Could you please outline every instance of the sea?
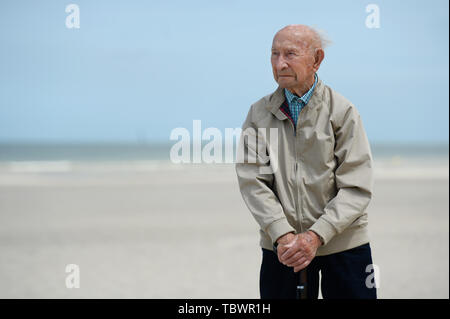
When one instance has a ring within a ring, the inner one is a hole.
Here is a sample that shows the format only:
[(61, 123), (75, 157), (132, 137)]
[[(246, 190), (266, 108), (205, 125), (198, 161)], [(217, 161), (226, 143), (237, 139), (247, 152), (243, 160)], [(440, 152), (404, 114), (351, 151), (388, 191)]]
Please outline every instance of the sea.
[[(171, 150), (174, 146), (175, 142), (168, 143), (164, 142), (126, 143), (33, 143), (21, 143), (1, 142), (0, 147), (0, 172), (65, 172), (87, 167), (112, 170), (145, 170), (158, 169), (158, 167), (173, 167), (177, 166), (171, 159)], [(371, 143), (371, 148), (374, 161), (379, 167), (396, 167), (413, 166), (417, 168), (424, 167), (442, 170), (448, 175), (449, 153), (449, 143)], [(222, 147), (222, 161), (210, 163), (206, 165), (232, 165), (233, 161), (225, 158), (225, 147)], [(190, 151), (190, 159), (192, 159), (193, 148), (191, 144)], [(199, 165), (192, 161), (191, 165)], [(235, 158), (235, 146), (233, 156)]]

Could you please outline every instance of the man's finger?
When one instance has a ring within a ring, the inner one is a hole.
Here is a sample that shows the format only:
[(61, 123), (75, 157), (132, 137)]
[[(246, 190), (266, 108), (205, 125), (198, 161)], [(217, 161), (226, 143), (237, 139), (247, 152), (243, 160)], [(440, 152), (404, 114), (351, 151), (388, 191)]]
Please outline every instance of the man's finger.
[(284, 252), (288, 250), (289, 248), (284, 245), (280, 244), (279, 244), (277, 248), (277, 256), (280, 262), (282, 262), (281, 260), (281, 256), (285, 253)]
[(281, 260), (284, 262), (295, 254), (298, 250), (299, 249), (295, 246), (293, 247), (291, 247), (281, 255)]
[(294, 268), (299, 266), (303, 264), (307, 259), (305, 256), (303, 256), (298, 259), (297, 259), (290, 263), (286, 263), (286, 265), (290, 267), (294, 267)]
[(288, 266), (290, 266), (297, 262), (299, 262), (297, 261), (305, 256), (303, 252), (299, 251), (296, 253), (291, 257), (286, 260), (285, 261), (284, 263)]
[(283, 263), (295, 253), (295, 250), (291, 248), (290, 248), (287, 250), (282, 254), (281, 255), (280, 259)]
[(307, 267), (308, 266), (310, 261), (308, 260), (307, 260), (299, 266), (295, 267), (294, 268), (294, 272), (297, 272)]
[(287, 247), (284, 245), (283, 244), (279, 244), (277, 248), (277, 252), (278, 252), (280, 256), (287, 250), (290, 248), (288, 247)]

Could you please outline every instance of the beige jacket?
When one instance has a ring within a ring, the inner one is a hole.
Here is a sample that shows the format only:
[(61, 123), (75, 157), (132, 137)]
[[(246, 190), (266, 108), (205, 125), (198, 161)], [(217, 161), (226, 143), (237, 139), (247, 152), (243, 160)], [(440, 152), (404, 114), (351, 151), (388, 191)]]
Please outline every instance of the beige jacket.
[[(273, 93), (264, 97), (252, 105), (243, 126), (240, 139), (241, 147), (241, 155), (246, 161), (238, 160), (235, 166), (241, 193), (245, 203), (260, 227), (260, 246), (271, 250), (274, 242), (281, 236), (291, 231), (298, 233), (311, 230), (319, 234), (324, 243), (317, 251), (317, 256), (326, 255), (350, 249), (369, 242), (367, 208), (372, 196), (373, 182), (372, 156), (369, 143), (358, 111), (352, 103), (319, 80), (307, 105), (301, 110), (298, 120), (296, 132), (293, 124), (283, 111), (282, 105), (285, 100), (284, 91), (280, 87)], [(248, 158), (249, 154), (254, 154), (257, 150), (249, 140), (248, 128), (255, 133), (254, 138), (267, 144), (264, 156), (255, 154), (253, 164)], [(278, 153), (271, 148), (273, 134), (270, 128), (277, 128)], [(268, 128), (264, 135), (257, 128)], [(268, 168), (271, 173), (261, 172), (263, 167)]]

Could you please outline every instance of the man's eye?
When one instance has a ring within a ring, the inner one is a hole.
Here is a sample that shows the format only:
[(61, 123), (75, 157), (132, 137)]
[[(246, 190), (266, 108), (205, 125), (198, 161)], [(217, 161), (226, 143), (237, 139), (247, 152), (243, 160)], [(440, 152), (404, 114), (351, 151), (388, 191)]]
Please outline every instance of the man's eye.
[(295, 55), (295, 52), (289, 52), (286, 54), (291, 55)]
[(272, 55), (278, 55), (278, 52), (272, 52)]

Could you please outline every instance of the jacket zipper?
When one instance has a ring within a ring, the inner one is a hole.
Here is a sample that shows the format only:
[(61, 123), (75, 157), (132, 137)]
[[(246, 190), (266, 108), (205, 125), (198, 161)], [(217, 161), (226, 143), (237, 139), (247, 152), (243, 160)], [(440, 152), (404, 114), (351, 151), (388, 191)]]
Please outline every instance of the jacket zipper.
[(297, 177), (298, 166), (297, 159), (294, 166), (295, 178), (295, 207), (297, 219), (297, 223), (298, 227), (300, 230), (301, 233), (302, 231), (300, 216), (298, 205), (299, 196), (298, 195), (298, 184), (297, 180), (298, 176)]
[(298, 193), (298, 175), (297, 177), (298, 166), (296, 145), (297, 141), (296, 142), (297, 137), (296, 132), (296, 128), (290, 119), (288, 119), (293, 129), (294, 133), (294, 156), (295, 160), (294, 167), (294, 177), (295, 181), (294, 183), (295, 187), (294, 192), (294, 204), (295, 212), (297, 220), (297, 228), (301, 230), (299, 231), (302, 232), (302, 230), (299, 212), (298, 203), (299, 198)]
[(296, 196), (296, 200), (295, 204), (296, 210), (297, 220), (300, 231), (301, 232), (303, 232), (302, 222), (303, 218), (302, 212), (300, 211), (302, 206), (301, 203), (301, 197), (299, 193), (299, 168), (296, 145), (298, 136), (297, 135), (297, 129), (300, 125), (301, 116), (303, 111), (306, 107), (306, 105), (305, 105), (300, 112), (297, 120), (297, 124), (296, 128), (293, 124), (294, 128), (294, 141), (295, 163), (295, 184), (296, 188), (295, 190)]

